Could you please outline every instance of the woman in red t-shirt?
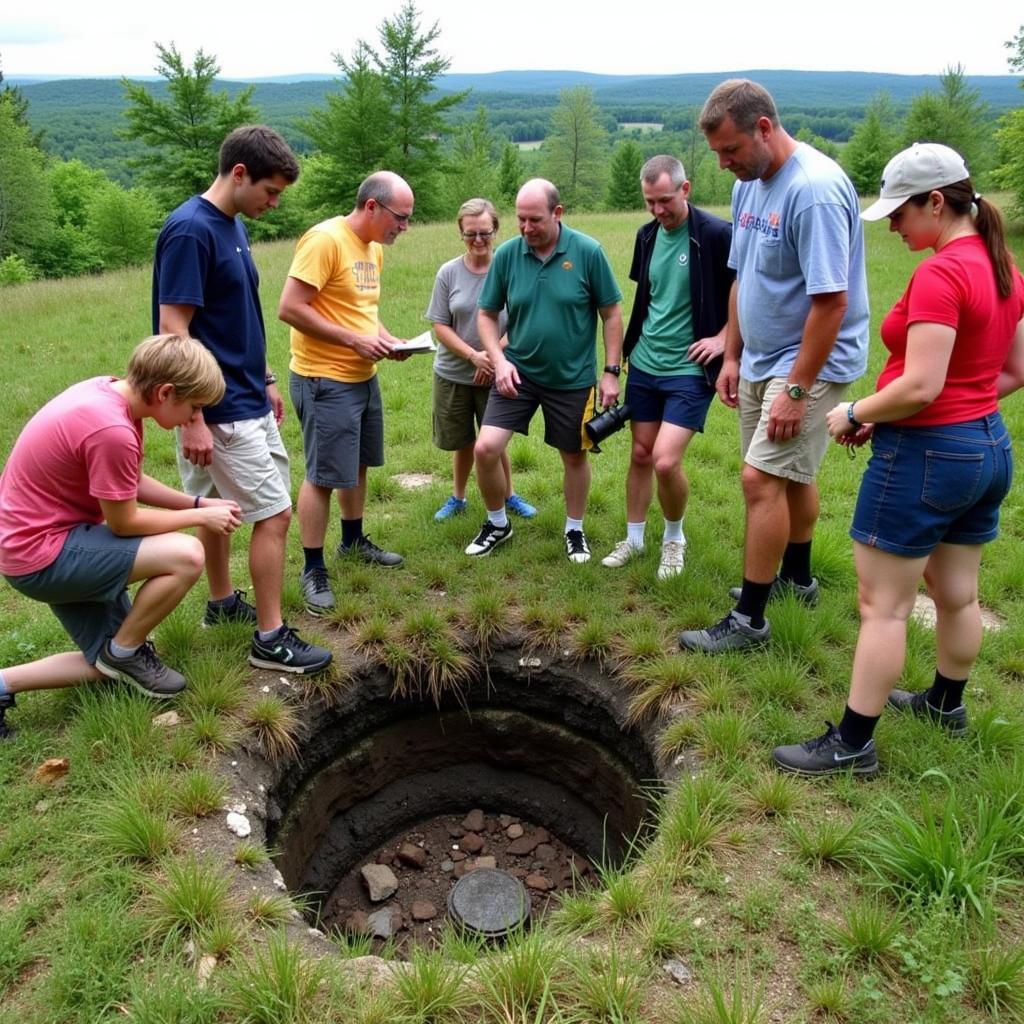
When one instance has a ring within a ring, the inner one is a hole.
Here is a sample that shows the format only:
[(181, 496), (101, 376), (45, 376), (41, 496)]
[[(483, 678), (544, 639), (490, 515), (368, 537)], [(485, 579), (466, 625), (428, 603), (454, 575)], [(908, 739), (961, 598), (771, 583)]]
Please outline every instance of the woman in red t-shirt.
[[(878, 764), (872, 733), (884, 707), (912, 713), (961, 736), (968, 727), (962, 692), (983, 638), (977, 584), (982, 546), (997, 535), (999, 509), (1012, 480), (1012, 447), (998, 410), (999, 399), (1024, 385), (1024, 283), (1007, 250), (1000, 211), (974, 191), (963, 158), (948, 146), (918, 143), (894, 157), (884, 169), (880, 199), (861, 214), (866, 221), (887, 218), (912, 251), (934, 250), (916, 269), (906, 290), (882, 323), (881, 337), (890, 355), (871, 396), (838, 405), (828, 415), (828, 431), (840, 444), (859, 445), (872, 440), (872, 455), (863, 477), (851, 531), (858, 577), (861, 623), (847, 704), (840, 725), (805, 743), (775, 748), (773, 756), (781, 769), (801, 774), (874, 773)], [(937, 667), (931, 688), (917, 693), (892, 688), (904, 669), (907, 625), (922, 574), (936, 606)]]

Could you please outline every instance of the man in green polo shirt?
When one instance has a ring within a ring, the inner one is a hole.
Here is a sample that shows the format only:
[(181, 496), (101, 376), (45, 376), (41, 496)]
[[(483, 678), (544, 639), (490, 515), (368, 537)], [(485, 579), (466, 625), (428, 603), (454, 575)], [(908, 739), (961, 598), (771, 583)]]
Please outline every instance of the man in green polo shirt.
[[(538, 407), (544, 411), (545, 442), (558, 450), (563, 462), (566, 509), (565, 540), (568, 559), (576, 564), (588, 561), (591, 555), (582, 526), (591, 478), (583, 423), (595, 410), (596, 354), (595, 343), (597, 319), (601, 316), (606, 366), (596, 390), (597, 401), (605, 407), (619, 398), (619, 363), (623, 336), (621, 295), (604, 252), (596, 241), (563, 225), (557, 187), (543, 179), (532, 179), (521, 187), (515, 204), (521, 238), (510, 240), (497, 248), (479, 300), (478, 335), (494, 366), (494, 382), (474, 451), (477, 480), (488, 516), (474, 541), (465, 549), (468, 556), (484, 556), (513, 534), (504, 507), (504, 477), (500, 460), (514, 432), (525, 434)], [(508, 313), (507, 347), (501, 347), (497, 318), (503, 307)]]

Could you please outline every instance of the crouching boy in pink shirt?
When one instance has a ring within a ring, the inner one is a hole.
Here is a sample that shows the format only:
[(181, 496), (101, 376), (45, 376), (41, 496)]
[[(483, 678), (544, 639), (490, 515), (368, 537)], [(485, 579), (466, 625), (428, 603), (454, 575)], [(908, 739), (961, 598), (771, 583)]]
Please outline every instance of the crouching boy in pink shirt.
[[(3, 719), (17, 692), (59, 687), (110, 677), (122, 679), (150, 697), (169, 698), (185, 688), (185, 677), (161, 661), (146, 636), (177, 606), (204, 570), (203, 549), (197, 538), (174, 531), (199, 526), (228, 535), (240, 525), (240, 510), (233, 501), (190, 497), (142, 473), (144, 419), (150, 418), (166, 430), (187, 424), (203, 406), (219, 401), (224, 391), (223, 375), (209, 351), (190, 337), (159, 335), (143, 341), (133, 352), (124, 379), (102, 376), (75, 384), (43, 406), (22, 429), (0, 477), (0, 571), (18, 592), (48, 605), (79, 649), (0, 669), (0, 740), (11, 734)], [(132, 602), (126, 586), (144, 580)]]

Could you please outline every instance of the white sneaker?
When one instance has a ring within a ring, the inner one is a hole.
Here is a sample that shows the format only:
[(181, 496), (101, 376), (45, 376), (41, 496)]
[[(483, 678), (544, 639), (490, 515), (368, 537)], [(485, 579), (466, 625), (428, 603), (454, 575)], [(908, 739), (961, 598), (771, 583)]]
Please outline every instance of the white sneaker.
[(661, 552), (661, 558), (657, 574), (658, 579), (666, 579), (681, 574), (684, 568), (686, 542), (685, 538), (681, 541), (663, 541)]
[(627, 538), (616, 544), (611, 553), (602, 559), (602, 565), (612, 568), (619, 568), (624, 566), (633, 558), (642, 553), (643, 548), (634, 546)]

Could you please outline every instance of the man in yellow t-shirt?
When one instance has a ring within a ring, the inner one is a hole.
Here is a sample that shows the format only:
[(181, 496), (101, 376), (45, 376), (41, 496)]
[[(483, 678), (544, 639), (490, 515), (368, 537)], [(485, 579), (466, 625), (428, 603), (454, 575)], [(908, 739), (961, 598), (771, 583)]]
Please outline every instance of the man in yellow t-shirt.
[(398, 341), (379, 320), (378, 310), (382, 246), (392, 244), (408, 227), (414, 207), (413, 191), (399, 175), (384, 170), (370, 175), (360, 184), (353, 212), (316, 224), (299, 240), (279, 304), (279, 318), (291, 326), (290, 394), (302, 428), (306, 469), (298, 500), (298, 520), (306, 560), (300, 581), (307, 610), (318, 616), (335, 606), (323, 555), (332, 491), (337, 491), (341, 514), (342, 540), (337, 552), (383, 566), (401, 566), (402, 556), (380, 549), (362, 532), (367, 467), (383, 465), (383, 411), (375, 364), (382, 358), (403, 359), (407, 354), (392, 351)]

